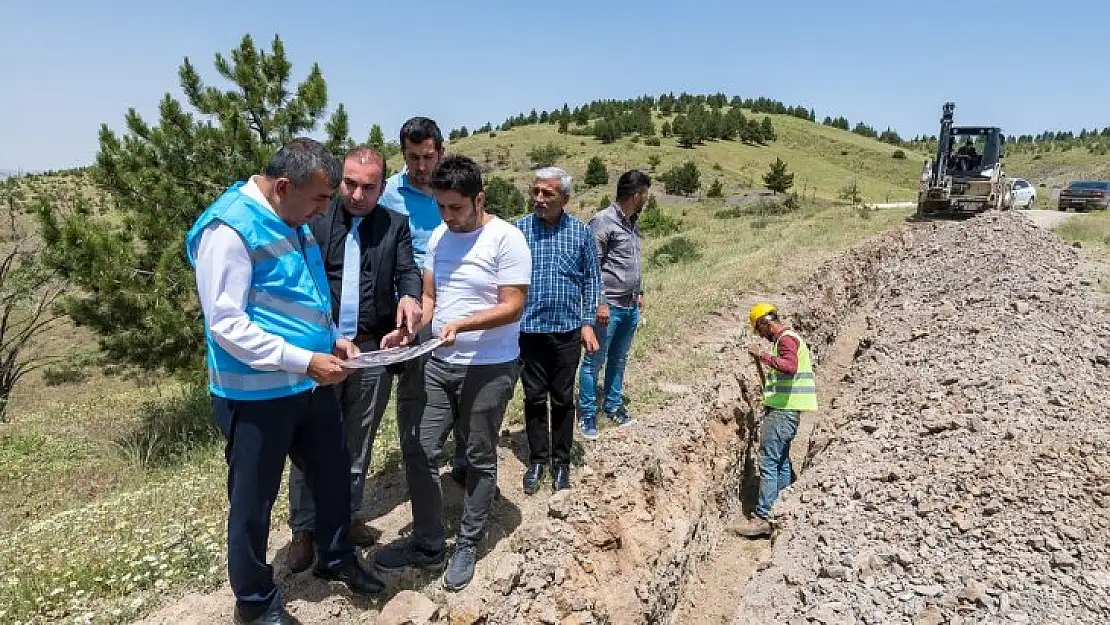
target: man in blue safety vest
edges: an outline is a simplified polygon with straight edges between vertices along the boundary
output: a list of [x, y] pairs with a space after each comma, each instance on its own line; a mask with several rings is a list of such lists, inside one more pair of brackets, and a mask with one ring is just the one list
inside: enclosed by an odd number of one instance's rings
[[326, 208], [340, 180], [340, 165], [321, 143], [300, 137], [280, 148], [261, 174], [232, 185], [200, 216], [186, 236], [187, 257], [193, 266], [205, 325], [209, 386], [215, 418], [226, 440], [225, 455], [228, 466], [228, 575], [236, 600], [234, 622], [262, 625], [298, 623], [285, 609], [266, 557], [271, 511], [279, 490], [286, 456], [304, 471], [316, 499], [316, 577], [344, 582], [355, 594], [377, 595], [385, 585], [360, 565], [347, 535], [350, 522], [349, 460], [339, 402], [330, 386], [348, 376], [341, 361], [358, 353], [351, 341], [339, 339], [332, 319], [329, 288], [320, 251], [306, 223]]

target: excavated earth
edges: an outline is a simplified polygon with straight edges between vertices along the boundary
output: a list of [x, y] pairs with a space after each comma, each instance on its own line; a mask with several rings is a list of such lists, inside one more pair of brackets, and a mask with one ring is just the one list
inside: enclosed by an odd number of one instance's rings
[[1110, 614], [1110, 328], [1082, 271], [1078, 252], [1015, 214], [998, 214], [942, 228], [878, 273], [878, 290], [856, 361], [844, 381], [842, 419], [823, 422], [813, 463], [776, 509], [781, 524], [769, 565], [748, 583], [733, 623], [1108, 623]]
[[[282, 549], [272, 555], [291, 610], [305, 623], [599, 624], [606, 623], [859, 623], [1110, 622], [1108, 546], [1110, 370], [1107, 323], [1096, 309], [1093, 280], [1080, 276], [1078, 252], [1017, 213], [1001, 213], [956, 223], [914, 224], [883, 234], [823, 265], [792, 292], [737, 295], [733, 308], [710, 320], [692, 349], [711, 351], [711, 363], [694, 387], [653, 380], [670, 398], [665, 406], [585, 447], [572, 490], [525, 497], [519, 489], [524, 438], [518, 428], [507, 430], [501, 456], [501, 493], [473, 583], [458, 594], [443, 593], [434, 577], [392, 577], [389, 603], [361, 601], [310, 578], [282, 573]], [[744, 347], [752, 340], [742, 314], [752, 301], [769, 297], [780, 304], [814, 351], [822, 410], [805, 418], [793, 451], [799, 478], [775, 506], [777, 530], [773, 541], [745, 541], [725, 533], [724, 525], [750, 510], [756, 482], [759, 383]], [[190, 595], [145, 619], [147, 623], [227, 623], [233, 602], [226, 586], [211, 595]], [[411, 526], [403, 484], [395, 475], [378, 484], [385, 500], [372, 521], [387, 542], [404, 536]], [[456, 518], [459, 492], [446, 494]], [[277, 547], [288, 542], [287, 532], [271, 539]]]

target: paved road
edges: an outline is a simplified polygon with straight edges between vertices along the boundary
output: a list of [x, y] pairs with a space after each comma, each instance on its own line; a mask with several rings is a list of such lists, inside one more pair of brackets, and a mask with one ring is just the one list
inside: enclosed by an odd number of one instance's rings
[[1036, 224], [1044, 228], [1050, 229], [1054, 228], [1076, 214], [1075, 213], [1046, 210], [1028, 210], [1020, 212], [1028, 217]]

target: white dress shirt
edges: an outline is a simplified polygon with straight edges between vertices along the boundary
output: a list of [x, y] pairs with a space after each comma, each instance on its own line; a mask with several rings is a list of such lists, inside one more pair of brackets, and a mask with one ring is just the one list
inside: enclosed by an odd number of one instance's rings
[[[220, 221], [213, 221], [202, 233], [196, 252], [196, 277], [200, 302], [211, 335], [216, 342], [231, 355], [253, 368], [262, 371], [284, 371], [305, 375], [313, 352], [288, 343], [284, 338], [264, 331], [248, 317], [245, 310], [252, 278], [252, 265], [245, 242], [234, 229]], [[244, 194], [268, 209], [273, 210], [253, 178], [239, 189]]]

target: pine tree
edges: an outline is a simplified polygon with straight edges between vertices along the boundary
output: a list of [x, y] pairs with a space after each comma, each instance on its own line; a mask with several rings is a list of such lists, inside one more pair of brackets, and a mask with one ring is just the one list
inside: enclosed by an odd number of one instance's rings
[[[193, 271], [185, 258], [184, 235], [203, 210], [232, 182], [245, 180], [261, 171], [279, 146], [318, 127], [327, 106], [327, 87], [318, 64], [299, 85], [290, 84], [291, 70], [281, 39], [275, 36], [270, 52], [258, 48], [247, 34], [229, 58], [216, 54], [215, 69], [230, 90], [205, 85], [188, 57], [179, 68], [179, 80], [192, 113], [167, 93], [159, 103], [159, 124], [151, 126], [132, 108], [125, 113], [127, 132], [122, 138], [102, 124], [94, 176], [98, 188], [114, 197], [118, 212], [110, 219], [70, 210], [58, 203], [44, 202], [39, 211], [41, 233], [49, 248], [43, 259], [75, 286], [63, 300], [64, 311], [78, 324], [95, 329], [105, 355], [116, 362], [185, 373], [203, 371], [205, 342]], [[340, 105], [325, 126], [328, 147], [337, 154], [348, 144], [346, 111]]]
[[382, 129], [379, 124], [375, 123], [371, 127], [367, 141], [367, 145], [381, 152], [385, 144], [385, 141]]
[[776, 132], [772, 122], [769, 116], [765, 116], [761, 124], [761, 136], [764, 141], [775, 141], [777, 138]]
[[723, 197], [723, 185], [719, 179], [715, 179], [709, 188], [706, 193], [706, 197], [711, 198], [718, 198]]
[[700, 173], [695, 163], [691, 161], [687, 161], [681, 165], [673, 167], [660, 177], [664, 184], [665, 189], [667, 193], [674, 194], [689, 195], [697, 191], [700, 187]]
[[587, 187], [594, 187], [608, 184], [609, 178], [609, 174], [603, 161], [598, 156], [594, 156], [589, 160], [585, 174], [584, 181]]
[[794, 173], [787, 173], [787, 164], [780, 158], [776, 158], [776, 161], [771, 164], [768, 173], [763, 176], [764, 185], [776, 194], [780, 193], [784, 193], [793, 186]]

